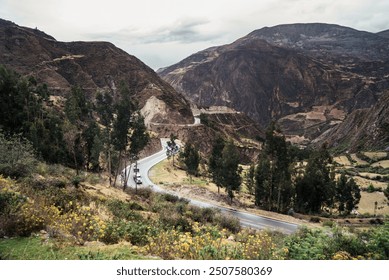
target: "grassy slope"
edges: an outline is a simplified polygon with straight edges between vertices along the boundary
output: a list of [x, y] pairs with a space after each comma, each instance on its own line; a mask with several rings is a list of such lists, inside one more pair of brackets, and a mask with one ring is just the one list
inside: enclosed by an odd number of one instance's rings
[[4, 239], [0, 239], [0, 259], [17, 260], [69, 260], [92, 259], [96, 260], [123, 259], [145, 259], [145, 257], [140, 256], [133, 250], [132, 245], [123, 243], [111, 245], [106, 245], [96, 242], [92, 242], [86, 246], [63, 246], [51, 241], [44, 241], [38, 234], [31, 237]]

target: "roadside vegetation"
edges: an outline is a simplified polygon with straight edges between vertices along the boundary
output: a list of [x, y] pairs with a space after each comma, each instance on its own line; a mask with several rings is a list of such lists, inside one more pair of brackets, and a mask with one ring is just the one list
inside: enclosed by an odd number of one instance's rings
[[364, 230], [340, 228], [334, 223], [327, 223], [325, 229], [303, 227], [294, 234], [287, 236], [277, 232], [242, 229], [235, 218], [223, 215], [215, 209], [199, 208], [191, 205], [185, 200], [169, 194], [157, 194], [148, 189], [130, 190], [123, 194], [121, 190], [115, 189], [120, 196], [113, 195], [109, 197], [102, 195], [103, 188], [97, 188], [96, 178], [89, 177], [77, 187], [71, 182], [71, 174], [76, 172], [65, 168], [59, 186], [54, 177], [41, 175], [34, 180], [26, 177], [21, 182], [0, 177], [0, 236], [0, 259], [194, 259], [388, 259], [389, 249], [388, 245], [389, 227], [387, 223], [383, 225]]

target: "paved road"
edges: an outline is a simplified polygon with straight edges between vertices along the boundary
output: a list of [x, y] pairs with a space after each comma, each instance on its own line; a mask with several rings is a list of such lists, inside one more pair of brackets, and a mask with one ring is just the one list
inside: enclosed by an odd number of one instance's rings
[[[201, 207], [208, 207], [220, 209], [224, 213], [237, 217], [240, 221], [242, 226], [258, 229], [267, 229], [277, 230], [289, 234], [297, 230], [298, 225], [256, 215], [242, 211], [240, 211], [230, 208], [223, 207], [197, 200], [189, 199], [189, 202], [194, 205]], [[174, 194], [179, 196], [178, 194], [171, 191], [166, 191], [151, 181], [148, 175], [150, 169], [158, 163], [167, 158], [166, 151], [166, 143], [169, 139], [161, 139], [161, 142], [163, 149], [159, 152], [138, 161], [139, 174], [142, 176], [142, 184], [137, 187], [151, 187], [154, 191]], [[127, 167], [127, 172], [131, 169], [129, 178], [127, 182], [128, 186], [135, 186], [135, 183], [133, 179], [133, 168]]]

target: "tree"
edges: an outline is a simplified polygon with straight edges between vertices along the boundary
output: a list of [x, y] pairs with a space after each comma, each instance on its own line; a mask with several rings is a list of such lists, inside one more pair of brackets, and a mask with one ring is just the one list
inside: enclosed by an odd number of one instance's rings
[[197, 176], [198, 172], [198, 169], [200, 161], [200, 155], [197, 149], [192, 144], [188, 143], [185, 146], [184, 150], [180, 155], [181, 159], [182, 158], [187, 170], [187, 174], [189, 175], [190, 181], [192, 184], [192, 176]]
[[168, 157], [172, 156], [172, 165], [174, 168], [174, 156], [177, 151], [178, 151], [178, 147], [175, 141], [177, 138], [177, 136], [172, 133], [170, 135], [170, 141], [167, 142], [168, 149], [167, 152]]
[[91, 108], [90, 104], [87, 100], [85, 93], [80, 87], [73, 87], [70, 94], [65, 103], [65, 113], [68, 119], [72, 124], [76, 124], [77, 122], [86, 121], [90, 119], [91, 119]]
[[245, 179], [245, 183], [248, 190], [249, 194], [254, 195], [255, 191], [255, 166], [253, 163], [247, 171], [246, 170]]
[[[130, 165], [132, 165], [132, 160], [135, 159], [136, 161], [140, 152], [147, 144], [149, 140], [149, 135], [147, 131], [146, 127], [144, 123], [144, 119], [141, 115], [140, 112], [136, 112], [134, 116], [132, 117], [130, 143]], [[125, 182], [127, 182], [129, 174], [125, 174], [124, 179]], [[137, 184], [135, 184], [136, 190], [137, 192]], [[125, 184], [124, 182], [124, 186], [125, 188]]]
[[255, 178], [256, 186], [255, 191], [256, 205], [261, 206], [269, 210], [274, 210], [280, 212], [286, 212], [291, 204], [293, 193], [293, 188], [290, 169], [291, 161], [288, 150], [288, 146], [285, 140], [285, 138], [277, 128], [273, 122], [266, 131], [266, 137], [263, 150], [260, 155]]
[[102, 150], [102, 144], [100, 140], [99, 139], [101, 138], [101, 134], [100, 129], [96, 121], [92, 120], [91, 120], [87, 123], [87, 127], [84, 129], [82, 133], [82, 137], [85, 141], [86, 158], [85, 161], [86, 168], [89, 170], [95, 170], [99, 169], [99, 155]]
[[66, 147], [70, 155], [72, 156], [74, 167], [76, 169], [76, 173], [78, 176], [79, 172], [80, 161], [78, 158], [80, 154], [78, 151], [79, 146], [80, 142], [80, 133], [78, 129], [75, 125], [71, 123], [67, 120], [65, 120], [64, 127], [65, 132], [66, 130], [66, 134], [64, 136], [64, 140], [66, 144]]
[[273, 176], [271, 169], [271, 163], [269, 159], [263, 154], [261, 154], [256, 168], [255, 175], [255, 183], [256, 181], [255, 190], [255, 204], [271, 211], [272, 200]]
[[147, 144], [149, 140], [149, 134], [147, 133], [147, 129], [144, 122], [144, 117], [139, 113], [141, 112], [136, 112], [134, 116], [132, 117], [131, 130], [132, 128], [130, 139], [130, 154], [136, 157], [137, 157], [140, 152]]
[[113, 100], [112, 96], [108, 93], [104, 92], [105, 93], [98, 92], [96, 96], [96, 103], [95, 108], [96, 106], [96, 111], [100, 119], [100, 121], [102, 125], [107, 127], [111, 127], [113, 119], [114, 108], [113, 104]]
[[242, 169], [239, 165], [239, 154], [235, 146], [232, 141], [228, 141], [224, 147], [222, 153], [222, 169], [223, 171], [221, 175], [221, 184], [226, 190], [230, 199], [231, 203], [234, 196], [234, 191], [239, 191], [242, 182], [241, 173]]
[[220, 195], [220, 188], [222, 185], [222, 176], [223, 172], [222, 159], [222, 153], [225, 146], [225, 142], [224, 139], [219, 136], [215, 141], [213, 144], [212, 151], [209, 160], [209, 170], [212, 175], [212, 179], [215, 184], [216, 184], [218, 188], [218, 192]]
[[110, 187], [112, 183], [112, 177], [113, 173], [112, 168], [112, 155], [113, 151], [112, 134], [111, 136], [112, 130], [114, 111], [113, 100], [112, 96], [108, 93], [104, 93], [98, 92], [96, 98], [96, 110], [99, 117], [101, 123], [104, 127], [102, 134], [102, 149], [104, 153], [107, 164], [107, 171], [108, 169]]
[[325, 144], [318, 151], [312, 152], [307, 164], [305, 171], [302, 176], [296, 179], [296, 201], [295, 205], [297, 210], [304, 213], [319, 213], [326, 206], [331, 209], [333, 207], [335, 194], [335, 182], [334, 173], [330, 165], [333, 162]]
[[360, 190], [358, 186], [352, 178], [347, 178], [343, 172], [337, 181], [336, 186], [336, 201], [338, 205], [338, 211], [341, 213], [345, 212], [347, 215], [351, 212], [359, 202], [361, 197]]
[[[122, 158], [126, 159], [126, 155], [127, 149], [129, 142], [129, 134], [131, 126], [131, 120], [135, 107], [131, 100], [131, 93], [128, 87], [123, 83], [121, 83], [120, 88], [120, 99], [116, 106], [116, 119], [114, 120], [113, 127], [112, 136], [114, 148], [119, 152], [119, 155], [117, 167], [115, 175], [114, 186], [116, 183], [116, 179], [118, 175], [121, 164]], [[126, 186], [126, 180], [124, 180], [123, 190]], [[126, 162], [124, 162], [124, 167], [126, 166]], [[125, 174], [125, 178], [129, 175]], [[125, 173], [127, 170], [125, 168]]]

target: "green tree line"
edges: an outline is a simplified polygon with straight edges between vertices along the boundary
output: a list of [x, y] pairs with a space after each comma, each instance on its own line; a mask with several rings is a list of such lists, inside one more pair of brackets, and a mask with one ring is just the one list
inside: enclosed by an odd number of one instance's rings
[[14, 136], [19, 135], [20, 139], [24, 139], [31, 143], [33, 152], [38, 158], [49, 163], [59, 163], [75, 168], [77, 172], [81, 169], [97, 172], [107, 170], [110, 176], [117, 175], [118, 169], [126, 164], [126, 159], [135, 158], [148, 142], [148, 136], [143, 118], [139, 113], [133, 99], [133, 94], [125, 84], [121, 82], [117, 103], [112, 97], [111, 93], [103, 92], [97, 92], [95, 102], [88, 98], [81, 86], [73, 87], [67, 97], [63, 109], [50, 103], [51, 94], [46, 84], [40, 84], [32, 77], [26, 78], [13, 71], [0, 65], [0, 127], [3, 139], [10, 139], [7, 141], [15, 141]]
[[[294, 211], [302, 213], [317, 213], [336, 210], [341, 214], [349, 214], [356, 206], [361, 198], [360, 190], [354, 180], [342, 174], [336, 180], [332, 162], [332, 158], [325, 144], [319, 149], [313, 151], [301, 150], [287, 143], [284, 136], [273, 122], [266, 131], [266, 138], [257, 161], [251, 165], [244, 176], [248, 192], [255, 196], [255, 204], [262, 209], [283, 213]], [[224, 188], [232, 200], [235, 191], [239, 191], [242, 181], [241, 170], [239, 166], [239, 154], [236, 147], [231, 143], [219, 137], [214, 142], [208, 163], [211, 176], [214, 183], [220, 188]]]

